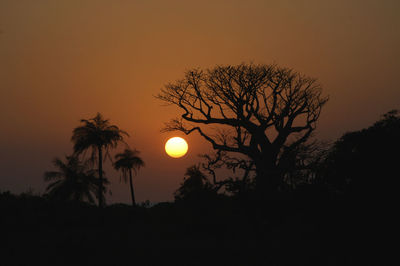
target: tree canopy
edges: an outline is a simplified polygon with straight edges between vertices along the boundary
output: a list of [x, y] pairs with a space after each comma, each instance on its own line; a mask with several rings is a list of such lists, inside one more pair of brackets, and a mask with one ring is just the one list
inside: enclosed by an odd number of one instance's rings
[[376, 201], [379, 198], [386, 197], [390, 195], [389, 191], [396, 187], [398, 168], [398, 152], [400, 148], [400, 116], [399, 111], [393, 110], [383, 115], [381, 119], [369, 127], [361, 130], [346, 133], [333, 144], [326, 158], [322, 163], [319, 174], [324, 178], [326, 182], [340, 191], [346, 191], [359, 197], [370, 198], [373, 194]]

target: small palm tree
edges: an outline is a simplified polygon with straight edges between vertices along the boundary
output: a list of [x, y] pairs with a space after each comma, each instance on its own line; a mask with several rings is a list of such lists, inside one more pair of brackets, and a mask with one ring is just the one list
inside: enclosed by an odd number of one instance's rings
[[109, 149], [114, 148], [121, 142], [123, 142], [123, 135], [129, 136], [126, 132], [121, 130], [115, 125], [110, 125], [109, 120], [104, 119], [99, 112], [95, 117], [88, 120], [82, 119], [81, 122], [83, 125], [76, 127], [73, 131], [73, 135], [71, 139], [74, 144], [74, 152], [78, 155], [83, 153], [88, 150], [91, 150], [91, 161], [97, 161], [99, 181], [98, 198], [99, 207], [103, 207], [104, 203], [103, 194], [104, 193], [103, 164], [104, 159], [108, 156], [109, 158]]
[[117, 170], [121, 170], [123, 178], [126, 184], [128, 177], [129, 174], [130, 193], [131, 192], [132, 205], [134, 206], [136, 205], [132, 180], [132, 172], [133, 170], [136, 176], [138, 170], [145, 165], [144, 161], [139, 157], [139, 151], [137, 150], [125, 149], [124, 152], [115, 155], [116, 160], [114, 164], [114, 168]]
[[212, 185], [207, 178], [200, 169], [199, 165], [193, 165], [186, 170], [184, 179], [177, 191], [174, 193], [175, 201], [200, 201], [209, 196], [210, 195], [214, 195], [216, 192]]
[[47, 182], [54, 181], [47, 186], [46, 191], [48, 194], [49, 198], [57, 200], [66, 201], [74, 200], [75, 201], [86, 201], [90, 203], [94, 203], [94, 199], [93, 195], [97, 192], [99, 183], [95, 175], [95, 170], [90, 169], [87, 162], [81, 163], [77, 156], [66, 156], [66, 160], [64, 163], [60, 158], [55, 158], [53, 161], [54, 166], [58, 168], [58, 171], [47, 171], [44, 175], [44, 180]]

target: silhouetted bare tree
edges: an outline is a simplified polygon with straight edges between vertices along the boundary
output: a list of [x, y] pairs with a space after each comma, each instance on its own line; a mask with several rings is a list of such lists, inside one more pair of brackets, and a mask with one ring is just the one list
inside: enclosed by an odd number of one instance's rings
[[218, 66], [212, 69], [203, 70], [197, 69], [187, 71], [183, 79], [166, 85], [156, 97], [169, 104], [175, 105], [183, 111], [181, 118], [174, 119], [166, 124], [165, 131], [181, 131], [187, 134], [197, 132], [217, 150], [241, 154], [250, 158], [254, 163], [256, 174], [256, 187], [259, 192], [276, 191], [282, 181], [281, 164], [286, 155], [308, 140], [314, 130], [322, 108], [329, 98], [321, 96], [321, 87], [314, 78], [307, 77], [287, 68], [270, 65], [241, 64], [234, 66]]
[[132, 206], [136, 206], [133, 184], [132, 179], [132, 169], [134, 172], [136, 176], [138, 170], [145, 165], [144, 161], [139, 157], [139, 151], [136, 150], [126, 149], [125, 148], [124, 152], [116, 154], [115, 157], [116, 161], [114, 163], [114, 168], [117, 170], [121, 170], [123, 178], [126, 184], [128, 177], [129, 174], [130, 193], [131, 191]]
[[[103, 194], [103, 161], [107, 156], [110, 148], [114, 148], [121, 142], [123, 142], [123, 135], [129, 136], [126, 132], [121, 130], [115, 125], [110, 125], [109, 120], [104, 119], [99, 112], [95, 117], [88, 120], [84, 119], [81, 120], [82, 125], [73, 129], [73, 135], [71, 139], [74, 144], [74, 152], [78, 155], [91, 148], [91, 157], [92, 161], [96, 161], [97, 158], [99, 181], [99, 189], [98, 193], [99, 207], [103, 207], [104, 203]], [[104, 150], [105, 154], [103, 155]]]

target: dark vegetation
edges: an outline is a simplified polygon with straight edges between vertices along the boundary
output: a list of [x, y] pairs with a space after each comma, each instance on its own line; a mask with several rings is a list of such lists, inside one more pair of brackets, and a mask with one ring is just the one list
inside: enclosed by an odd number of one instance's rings
[[[168, 85], [158, 97], [176, 105], [184, 111], [181, 119], [176, 119], [167, 125], [166, 130], [180, 130], [188, 134], [198, 132], [214, 146], [215, 153], [202, 155], [197, 165], [189, 166], [181, 184], [174, 194], [175, 201], [152, 205], [135, 203], [132, 177], [144, 164], [137, 151], [128, 148], [115, 156], [114, 168], [121, 171], [123, 180], [129, 181], [133, 206], [122, 204], [106, 205], [104, 197], [108, 181], [102, 169], [102, 164], [110, 149], [123, 142], [123, 131], [112, 125], [99, 114], [91, 120], [82, 120], [83, 126], [74, 130], [75, 154], [67, 157], [65, 162], [59, 159], [53, 160], [57, 170], [46, 172], [44, 178], [50, 183], [45, 195], [0, 193], [1, 264], [8, 265], [280, 265], [380, 265], [374, 259], [380, 236], [389, 233], [390, 223], [386, 210], [394, 207], [395, 181], [398, 176], [398, 152], [400, 148], [400, 117], [397, 111], [389, 112], [373, 125], [360, 131], [348, 132], [332, 144], [325, 144], [311, 138], [321, 108], [326, 101], [315, 80], [276, 66], [239, 65], [234, 67], [219, 67], [203, 72], [199, 70], [189, 71], [184, 80]], [[207, 128], [210, 124], [222, 125], [223, 129], [212, 132], [215, 127]], [[92, 153], [87, 160], [83, 151], [92, 148]]]

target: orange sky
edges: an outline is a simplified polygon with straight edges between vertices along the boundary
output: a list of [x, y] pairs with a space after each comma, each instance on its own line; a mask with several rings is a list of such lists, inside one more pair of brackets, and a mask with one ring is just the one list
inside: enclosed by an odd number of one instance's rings
[[[18, 0], [1, 0], [0, 5], [0, 189], [19, 193], [31, 187], [41, 193], [45, 185], [42, 179], [43, 172], [51, 169], [51, 159], [55, 156], [62, 156], [73, 151], [70, 139], [73, 128], [79, 125], [79, 119], [93, 117], [98, 111], [131, 134], [128, 143], [141, 151], [147, 165], [135, 180], [137, 200], [163, 201], [172, 199], [172, 194], [181, 181], [186, 168], [198, 160], [197, 155], [209, 148], [198, 136], [187, 137], [190, 152], [182, 159], [170, 159], [163, 151], [165, 142], [173, 133], [161, 134], [158, 130], [177, 113], [173, 107], [163, 107], [153, 96], [167, 83], [182, 77], [185, 70], [194, 67], [211, 67], [217, 64], [237, 64], [242, 62], [273, 63], [289, 67], [319, 79], [330, 99], [324, 110], [319, 123], [318, 138], [334, 140], [347, 131], [360, 129], [368, 126], [390, 109], [400, 108], [400, 89], [397, 78], [400, 68], [400, 2], [396, 0], [325, 1], [321, 0], [276, 1], [178, 1], [150, 0], [146, 1]], [[107, 174], [112, 183], [113, 196], [108, 196], [108, 202], [129, 202], [129, 186], [118, 184], [118, 173], [109, 170]]]

